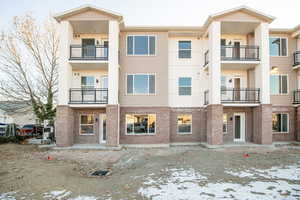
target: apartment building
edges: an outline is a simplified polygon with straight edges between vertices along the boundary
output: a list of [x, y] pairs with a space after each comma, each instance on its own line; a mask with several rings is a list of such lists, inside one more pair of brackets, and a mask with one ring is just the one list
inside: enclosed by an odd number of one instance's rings
[[300, 90], [300, 51], [300, 26], [290, 29], [270, 29], [269, 26], [275, 18], [271, 16], [244, 6], [222, 12], [209, 16], [202, 27], [135, 27], [125, 26], [122, 15], [114, 12], [87, 5], [58, 14], [54, 17], [59, 23], [61, 35], [59, 77], [59, 91], [56, 122], [56, 134], [57, 146], [70, 146], [74, 144], [99, 144], [110, 147], [122, 145], [165, 146], [172, 144], [193, 144], [206, 143], [212, 145], [237, 142], [249, 142], [259, 144], [270, 144], [277, 141], [291, 141], [300, 140]]

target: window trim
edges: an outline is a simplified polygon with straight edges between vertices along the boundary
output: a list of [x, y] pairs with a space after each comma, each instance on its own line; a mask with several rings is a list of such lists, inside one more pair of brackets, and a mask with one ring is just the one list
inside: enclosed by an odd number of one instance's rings
[[[177, 51], [178, 55], [177, 58], [181, 60], [188, 60], [192, 59], [192, 40], [177, 40]], [[189, 50], [191, 53], [189, 58], [180, 58], [179, 55], [180, 50]], [[180, 49], [180, 45], [178, 44], [181, 42], [190, 42], [191, 46], [190, 44], [191, 48], [189, 49]]]
[[[176, 122], [177, 126], [177, 134], [180, 135], [189, 135], [193, 134], [193, 129], [192, 131], [193, 127], [193, 124], [192, 126], [193, 122], [193, 115], [190, 113], [180, 113], [182, 114], [177, 114], [177, 119], [176, 117], [177, 123]], [[187, 115], [191, 116], [191, 123], [189, 124], [191, 127], [191, 131], [189, 132], [185, 132], [183, 133], [179, 132], [179, 130], [178, 117], [182, 115]]]
[[[125, 135], [128, 136], [152, 136], [156, 135], [157, 121], [157, 117], [156, 113], [125, 113]], [[127, 126], [126, 115], [147, 115], [149, 119], [149, 115], [155, 115], [155, 126], [154, 133], [145, 133], [139, 134], [132, 132], [131, 134], [127, 132]], [[148, 126], [148, 130], [149, 132], [149, 128]], [[134, 126], [133, 129], [134, 131]]]
[[[222, 130], [223, 135], [224, 134], [228, 134], [228, 114], [227, 113], [223, 113], [223, 117], [222, 115], [223, 118], [225, 114], [226, 116], [226, 131], [225, 132]], [[222, 123], [224, 126], [224, 121], [222, 119], [223, 123]]]
[[[96, 132], [95, 127], [95, 117], [94, 113], [81, 113], [79, 116], [79, 136], [94, 136]], [[94, 123], [92, 124], [81, 124], [81, 116], [82, 116], [84, 115], [93, 115], [94, 117]], [[82, 134], [81, 131], [81, 125], [93, 125], [93, 134]]]
[[[125, 86], [126, 96], [156, 96], [157, 92], [157, 86], [156, 77], [156, 73], [126, 73], [125, 76]], [[134, 93], [134, 78], [133, 81], [133, 92], [132, 94], [128, 93], [128, 92], [127, 88], [128, 90], [127, 79], [128, 75], [134, 75], [132, 76], [139, 75], [148, 75], [148, 85], [147, 90], [148, 88], [148, 93]], [[154, 75], [155, 79], [154, 80], [155, 88], [154, 86], [155, 92], [153, 93], [149, 93], [149, 85], [150, 87], [149, 81], [149, 77], [150, 75]]]
[[[287, 78], [287, 93], [280, 93], [272, 94], [271, 91], [271, 87], [270, 90], [270, 95], [273, 96], [288, 96], [289, 94], [289, 75], [287, 74], [281, 74], [277, 73], [279, 74], [270, 74], [270, 82], [271, 80], [271, 76], [286, 76]], [[281, 82], [281, 89], [282, 87], [282, 80]]]
[[[127, 34], [126, 37], [126, 47], [125, 52], [126, 50], [126, 56], [136, 56], [140, 57], [143, 56], [152, 57], [157, 55], [157, 35], [153, 34]], [[148, 54], [141, 54], [139, 55], [135, 54], [135, 47], [134, 49], [135, 41], [134, 36], [148, 36]], [[128, 37], [131, 36], [133, 37], [133, 53], [132, 55], [128, 54]], [[150, 54], [150, 42], [149, 37], [152, 36], [155, 38], [155, 50], [154, 54]]]
[[[192, 91], [192, 79], [194, 79], [190, 76], [181, 76], [183, 77], [178, 77], [177, 81], [178, 79], [178, 96], [192, 96], [193, 92]], [[180, 78], [190, 78], [191, 80], [191, 85], [189, 86], [180, 86]], [[189, 88], [190, 86], [191, 90], [191, 94], [189, 95], [180, 95], [180, 91], [179, 93], [181, 87], [182, 88]]]
[[[269, 41], [271, 37], [272, 38], [280, 38], [280, 43], [281, 41], [281, 39], [286, 39], [286, 44], [287, 54], [285, 56], [281, 55], [275, 56], [277, 55], [271, 55], [271, 53], [269, 53], [269, 56], [272, 57], [288, 57], [289, 55], [288, 37], [282, 36], [269, 36]], [[280, 53], [283, 53], [281, 51], [283, 50], [280, 49]], [[269, 50], [270, 52], [270, 49]]]
[[289, 113], [287, 112], [273, 112], [272, 115], [275, 114], [276, 115], [280, 114], [281, 115], [286, 114], [287, 116], [287, 131], [279, 131], [281, 132], [275, 131], [273, 130], [273, 126], [272, 129], [272, 133], [275, 134], [288, 134], [289, 132], [290, 126], [290, 122]]

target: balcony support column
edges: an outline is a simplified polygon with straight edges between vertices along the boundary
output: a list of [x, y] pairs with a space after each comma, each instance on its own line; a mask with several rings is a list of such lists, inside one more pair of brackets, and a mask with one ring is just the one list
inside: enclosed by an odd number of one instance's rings
[[269, 43], [269, 32], [268, 23], [260, 23], [260, 24], [255, 30], [255, 44], [260, 47], [259, 52], [260, 63], [259, 65], [255, 67], [255, 87], [260, 89], [261, 104], [270, 104], [270, 87], [269, 82], [270, 75], [269, 77], [270, 72]]
[[71, 88], [72, 72], [72, 68], [68, 61], [70, 56], [70, 50], [71, 40], [73, 37], [73, 30], [71, 24], [67, 21], [62, 21], [59, 26], [60, 32], [60, 36], [59, 53], [60, 51], [59, 61], [60, 65], [58, 67], [58, 75], [59, 73], [58, 82], [58, 105], [68, 105], [69, 97], [69, 89]]
[[253, 142], [257, 144], [261, 144], [268, 145], [272, 144], [272, 106], [271, 104], [267, 105], [268, 104], [263, 104], [253, 109]]
[[300, 142], [300, 106], [299, 104], [296, 108], [296, 140]]

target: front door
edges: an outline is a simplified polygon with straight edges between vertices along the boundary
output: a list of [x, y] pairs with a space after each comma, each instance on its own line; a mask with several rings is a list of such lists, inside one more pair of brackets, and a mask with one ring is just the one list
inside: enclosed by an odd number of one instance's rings
[[238, 60], [240, 59], [240, 42], [234, 42], [233, 55], [233, 59]]
[[245, 142], [245, 113], [234, 113], [234, 142]]
[[95, 43], [95, 39], [91, 38], [93, 39], [82, 39], [82, 57], [85, 58], [91, 58], [96, 56], [96, 50]]
[[100, 130], [99, 137], [99, 143], [102, 144], [106, 143], [107, 134], [105, 133], [107, 133], [106, 130], [106, 114], [100, 114], [99, 121], [99, 125], [100, 129], [98, 130]]
[[241, 86], [240, 88], [241, 84], [241, 79], [239, 78], [233, 78], [234, 92], [234, 101], [240, 101], [241, 99], [241, 94], [240, 90]]

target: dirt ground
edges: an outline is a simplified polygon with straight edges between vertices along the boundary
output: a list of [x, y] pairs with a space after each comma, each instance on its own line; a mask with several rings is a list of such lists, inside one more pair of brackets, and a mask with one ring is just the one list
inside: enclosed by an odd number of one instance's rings
[[[257, 199], [300, 199], [300, 150], [288, 147], [272, 148], [263, 148], [259, 147], [249, 148], [236, 147], [212, 150], [199, 147], [200, 146], [141, 149], [123, 149], [119, 151], [73, 150], [57, 150], [41, 149], [33, 145], [26, 145], [6, 144], [0, 146], [0, 200], [29, 199], [72, 199], [77, 200], [110, 199], [115, 200], [152, 199], [221, 199], [226, 197], [233, 199], [244, 199], [240, 197], [236, 197], [234, 192], [248, 193]], [[91, 177], [90, 174], [96, 170], [107, 170], [111, 172], [107, 177]], [[263, 191], [259, 184], [266, 187]], [[220, 194], [219, 187], [224, 187]]]

